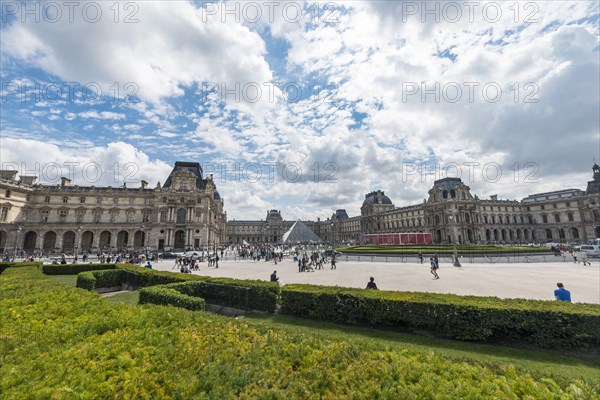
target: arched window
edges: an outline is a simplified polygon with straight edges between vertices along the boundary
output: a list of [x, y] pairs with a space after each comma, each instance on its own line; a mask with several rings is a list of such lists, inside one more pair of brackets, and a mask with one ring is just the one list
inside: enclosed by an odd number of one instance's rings
[[184, 224], [186, 219], [186, 213], [185, 209], [182, 208], [177, 211], [177, 224]]

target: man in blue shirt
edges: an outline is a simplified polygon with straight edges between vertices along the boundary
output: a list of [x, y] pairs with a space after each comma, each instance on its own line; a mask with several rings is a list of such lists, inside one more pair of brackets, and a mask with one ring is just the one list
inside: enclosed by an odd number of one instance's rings
[[571, 302], [571, 296], [570, 291], [569, 291], [565, 289], [563, 284], [561, 283], [557, 283], [558, 290], [557, 288], [554, 292], [554, 293], [556, 300], [561, 301]]

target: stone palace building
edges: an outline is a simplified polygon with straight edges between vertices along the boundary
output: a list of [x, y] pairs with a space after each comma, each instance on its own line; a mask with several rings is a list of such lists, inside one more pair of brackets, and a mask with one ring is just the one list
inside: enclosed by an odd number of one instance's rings
[[[345, 210], [337, 210], [328, 220], [304, 221], [324, 242], [358, 243], [364, 234], [387, 233], [431, 233], [434, 243], [446, 244], [453, 243], [545, 243], [549, 242], [566, 243], [588, 243], [600, 237], [600, 166], [593, 164], [593, 180], [588, 182], [587, 190], [569, 189], [531, 195], [519, 201], [498, 199], [497, 195], [487, 199], [481, 199], [471, 193], [469, 188], [458, 178], [447, 178], [435, 181], [423, 203], [396, 208], [391, 199], [379, 190], [366, 194], [359, 216], [349, 217]], [[251, 243], [280, 242], [283, 234], [293, 225], [294, 221], [284, 221], [279, 210], [270, 210], [264, 220], [228, 221], [228, 242], [234, 244]]]
[[[269, 210], [264, 220], [227, 220], [224, 204], [211, 176], [205, 178], [199, 163], [177, 161], [165, 183], [150, 189], [144, 180], [138, 188], [81, 186], [73, 185], [69, 179], [63, 177], [60, 185], [37, 184], [35, 176], [22, 176], [17, 180], [17, 171], [0, 171], [0, 252], [53, 253], [88, 252], [126, 250], [181, 251], [188, 249], [211, 249], [230, 244], [280, 243], [283, 235], [296, 222], [284, 220], [279, 210]], [[496, 195], [488, 199], [480, 199], [458, 178], [447, 178], [435, 181], [423, 203], [396, 208], [388, 196], [380, 190], [366, 194], [359, 216], [349, 217], [345, 210], [337, 210], [329, 219], [303, 222], [325, 242], [358, 243], [364, 234], [379, 233], [431, 233], [434, 243], [525, 243], [534, 242], [589, 243], [600, 236], [600, 167], [596, 163], [593, 167], [593, 180], [588, 182], [587, 190], [569, 189], [531, 195], [519, 201], [498, 199]]]
[[17, 171], [0, 170], [0, 252], [22, 250], [27, 254], [111, 251], [124, 250], [139, 250], [180, 251], [194, 248], [203, 249], [221, 246], [225, 240], [227, 218], [224, 209], [224, 203], [211, 177], [203, 178], [201, 164], [190, 162], [177, 162], [163, 186], [159, 182], [155, 188], [149, 188], [144, 180], [139, 187], [101, 187], [72, 185], [70, 179], [62, 178], [60, 185], [50, 185], [36, 184], [36, 176], [23, 176], [16, 180]]

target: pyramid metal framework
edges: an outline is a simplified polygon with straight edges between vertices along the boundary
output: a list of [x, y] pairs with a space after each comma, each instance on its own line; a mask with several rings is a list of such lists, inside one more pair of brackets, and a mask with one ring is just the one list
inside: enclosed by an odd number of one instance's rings
[[299, 219], [298, 219], [287, 232], [283, 235], [282, 239], [283, 243], [301, 243], [306, 242], [321, 243], [322, 241], [310, 228]]

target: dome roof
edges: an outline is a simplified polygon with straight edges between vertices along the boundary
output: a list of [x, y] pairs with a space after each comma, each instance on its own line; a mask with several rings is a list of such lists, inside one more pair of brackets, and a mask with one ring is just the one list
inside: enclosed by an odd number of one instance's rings
[[369, 204], [373, 205], [380, 204], [392, 205], [393, 204], [390, 198], [385, 195], [384, 192], [379, 190], [380, 191], [375, 191], [370, 193], [365, 196], [365, 201], [364, 199], [363, 205]]
[[213, 193], [213, 196], [214, 200], [221, 200], [221, 198], [220, 194], [216, 189]]

